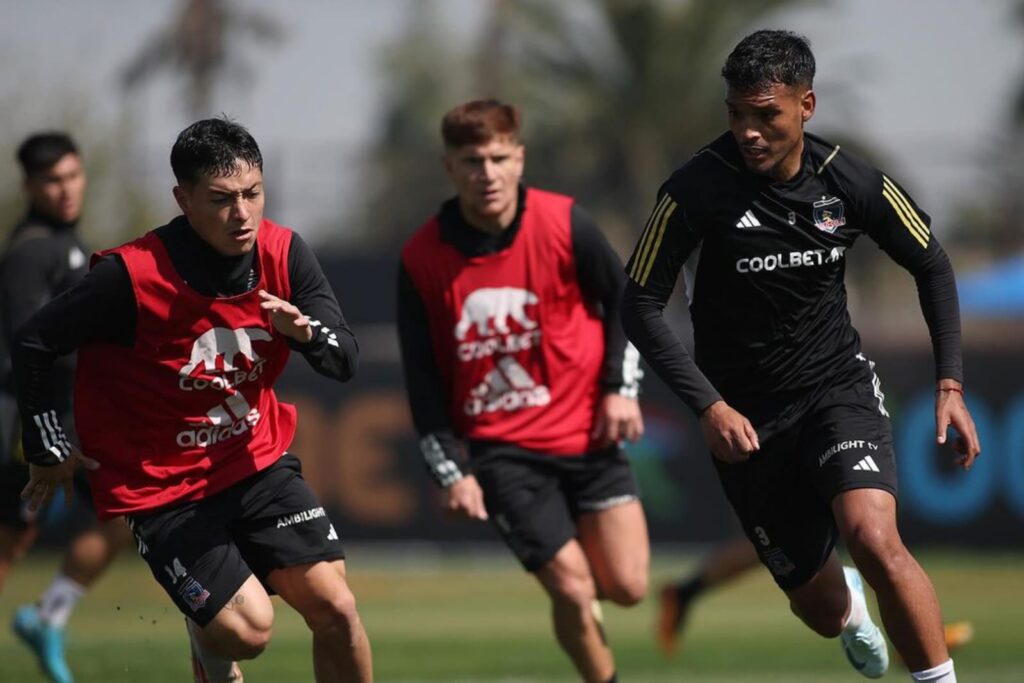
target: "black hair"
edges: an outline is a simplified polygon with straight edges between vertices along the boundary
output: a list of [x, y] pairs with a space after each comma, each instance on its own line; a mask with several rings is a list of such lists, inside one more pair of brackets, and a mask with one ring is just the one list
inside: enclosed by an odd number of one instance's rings
[[234, 175], [237, 171], [237, 163], [243, 162], [262, 171], [263, 159], [258, 145], [246, 128], [226, 117], [205, 119], [195, 122], [180, 133], [171, 150], [170, 161], [173, 172], [179, 183], [196, 183], [202, 176], [223, 177]]
[[23, 170], [25, 177], [29, 178], [39, 173], [46, 171], [55, 165], [60, 159], [69, 154], [79, 155], [77, 147], [68, 134], [57, 131], [35, 133], [23, 141], [17, 151], [17, 158]]
[[730, 87], [742, 91], [761, 90], [776, 84], [812, 87], [815, 73], [815, 61], [808, 38], [793, 32], [781, 30], [759, 30], [742, 39], [728, 57], [722, 70], [722, 75]]

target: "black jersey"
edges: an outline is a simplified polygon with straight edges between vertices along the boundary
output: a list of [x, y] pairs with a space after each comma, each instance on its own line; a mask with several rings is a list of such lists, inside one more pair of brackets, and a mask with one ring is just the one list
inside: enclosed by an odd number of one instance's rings
[[[61, 223], [30, 209], [26, 217], [12, 229], [0, 267], [0, 338], [2, 336], [3, 390], [13, 390], [8, 377], [10, 360], [8, 352], [12, 347], [15, 332], [41, 307], [81, 281], [88, 270], [87, 249], [80, 239], [74, 223]], [[69, 358], [57, 365], [54, 376], [56, 407], [60, 412], [70, 411], [74, 369], [73, 359]]]
[[[937, 376], [961, 379], [959, 314], [952, 268], [930, 229], [930, 219], [896, 182], [854, 155], [813, 135], [805, 134], [801, 168], [791, 180], [782, 183], [746, 170], [733, 136], [727, 132], [695, 155], [663, 184], [649, 222], [626, 268], [630, 280], [623, 309], [627, 334], [652, 366], [694, 410], [699, 411], [722, 396], [730, 403], [749, 404], [759, 397], [806, 393], [853, 367], [860, 352], [860, 340], [849, 318], [844, 280], [846, 253], [861, 235], [866, 234], [916, 278], [923, 310], [936, 348]], [[680, 270], [684, 271], [693, 324], [696, 367], [660, 317]]]

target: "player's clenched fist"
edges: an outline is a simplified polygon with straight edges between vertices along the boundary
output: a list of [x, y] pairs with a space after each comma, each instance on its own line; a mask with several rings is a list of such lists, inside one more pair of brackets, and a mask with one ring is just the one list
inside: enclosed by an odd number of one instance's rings
[[748, 419], [722, 401], [716, 401], [700, 415], [700, 422], [705, 439], [715, 457], [730, 464], [747, 460], [753, 452], [759, 450], [759, 444], [757, 434]]

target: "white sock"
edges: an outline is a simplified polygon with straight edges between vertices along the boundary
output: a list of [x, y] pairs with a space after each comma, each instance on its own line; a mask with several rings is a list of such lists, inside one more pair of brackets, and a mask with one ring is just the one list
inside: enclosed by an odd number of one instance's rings
[[917, 682], [938, 683], [956, 683], [956, 676], [955, 674], [953, 660], [950, 659], [945, 662], [932, 668], [925, 670], [911, 673], [912, 680]]
[[848, 592], [850, 600], [850, 610], [843, 625], [843, 631], [856, 631], [863, 623], [868, 615], [866, 605], [861, 593], [858, 591], [851, 590], [848, 586]]
[[38, 608], [40, 620], [48, 625], [58, 628], [65, 627], [74, 608], [86, 591], [85, 587], [59, 573], [53, 580], [40, 599]]

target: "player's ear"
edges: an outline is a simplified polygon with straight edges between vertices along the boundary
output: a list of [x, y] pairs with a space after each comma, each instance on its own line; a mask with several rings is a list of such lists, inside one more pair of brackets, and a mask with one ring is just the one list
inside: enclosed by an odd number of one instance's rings
[[816, 96], [813, 89], [808, 89], [804, 94], [801, 100], [801, 109], [802, 121], [805, 123], [811, 119], [814, 113], [816, 106]]
[[189, 203], [189, 198], [187, 193], [183, 187], [179, 185], [173, 187], [172, 192], [176, 202], [183, 214], [188, 214], [190, 210]]

